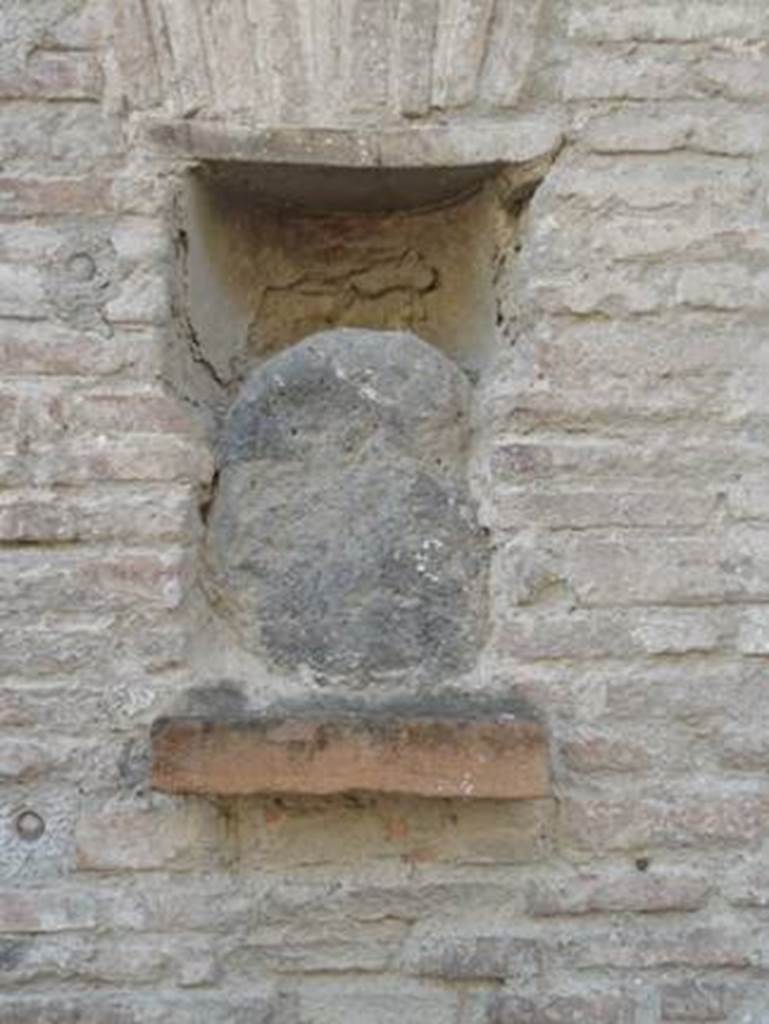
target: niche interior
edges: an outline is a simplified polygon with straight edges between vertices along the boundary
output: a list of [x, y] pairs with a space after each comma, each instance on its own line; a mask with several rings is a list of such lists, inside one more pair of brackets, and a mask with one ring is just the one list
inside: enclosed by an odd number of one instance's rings
[[532, 709], [478, 700], [478, 666], [489, 629], [489, 579], [493, 539], [482, 521], [477, 466], [483, 431], [483, 397], [498, 355], [515, 331], [515, 258], [520, 218], [533, 182], [497, 163], [388, 167], [207, 159], [185, 173], [174, 212], [177, 247], [176, 328], [165, 371], [171, 388], [194, 409], [216, 453], [217, 472], [204, 501], [194, 687], [155, 731], [155, 784], [176, 792], [336, 792], [362, 788], [429, 795], [532, 797], [548, 790], [544, 735]]

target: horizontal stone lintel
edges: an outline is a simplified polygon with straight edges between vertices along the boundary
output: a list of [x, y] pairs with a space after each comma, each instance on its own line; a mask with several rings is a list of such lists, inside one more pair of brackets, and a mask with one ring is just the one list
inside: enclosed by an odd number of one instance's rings
[[449, 202], [474, 190], [490, 177], [498, 180], [502, 199], [515, 199], [539, 183], [561, 145], [563, 136], [560, 122], [549, 112], [499, 124], [484, 121], [472, 124], [377, 129], [244, 126], [211, 121], [172, 120], [146, 117], [139, 125], [150, 145], [195, 167], [202, 167], [222, 184], [248, 190], [255, 202], [334, 211], [410, 209]]
[[451, 798], [521, 799], [547, 797], [551, 792], [546, 734], [542, 724], [513, 714], [467, 720], [456, 717], [384, 717], [364, 714], [354, 716], [266, 715], [224, 719], [179, 716], [157, 719], [152, 728], [152, 786], [165, 792], [230, 796], [272, 794], [316, 796], [360, 792]]
[[432, 167], [457, 167], [478, 165], [523, 164], [554, 156], [563, 142], [563, 126], [559, 115], [551, 110], [498, 122], [481, 121], [410, 127], [357, 128], [310, 126], [247, 126], [216, 121], [145, 117], [140, 122], [140, 129], [150, 143], [172, 154], [206, 160], [367, 168]]

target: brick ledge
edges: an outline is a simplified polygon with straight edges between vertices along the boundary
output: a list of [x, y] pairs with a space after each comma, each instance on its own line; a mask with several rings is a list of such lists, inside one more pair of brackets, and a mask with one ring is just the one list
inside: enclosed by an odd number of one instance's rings
[[164, 792], [231, 796], [265, 794], [325, 795], [360, 792], [436, 797], [514, 799], [541, 798], [551, 794], [546, 734], [542, 724], [517, 712], [463, 718], [453, 715], [279, 713], [266, 713], [232, 719], [189, 716], [159, 718], [152, 727], [152, 785]]

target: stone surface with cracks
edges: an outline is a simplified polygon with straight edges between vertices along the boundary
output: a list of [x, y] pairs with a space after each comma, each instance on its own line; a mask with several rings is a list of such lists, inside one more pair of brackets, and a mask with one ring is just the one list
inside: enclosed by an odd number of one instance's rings
[[415, 336], [396, 332], [340, 330], [314, 335], [251, 373], [226, 419], [220, 450], [219, 481], [210, 516], [207, 549], [212, 588], [219, 611], [236, 624], [242, 642], [288, 670], [307, 665], [318, 678], [361, 683], [408, 677], [415, 683], [459, 674], [472, 668], [485, 632], [488, 548], [466, 481], [465, 458], [469, 439], [468, 382], [454, 364]]
[[[5, 1024], [582, 1024], [762, 1024], [767, 1021], [769, 536], [767, 376], [769, 287], [769, 3], [759, 0], [6, 0], [0, 20], [0, 367], [0, 1020]], [[210, 623], [198, 594], [201, 523], [222, 416], [253, 367], [328, 325], [410, 330], [476, 374], [472, 480], [493, 545], [488, 638], [477, 671], [457, 689], [535, 703], [548, 730], [556, 800], [470, 801], [375, 796], [206, 798], [150, 793], [147, 775], [150, 722], [160, 715], [233, 716], [288, 698], [326, 703], [328, 691], [242, 656], [201, 668]], [[473, 199], [424, 211], [446, 168], [504, 164]], [[256, 207], [264, 163], [292, 165], [280, 193], [314, 208]], [[377, 202], [350, 213], [350, 169]], [[388, 686], [347, 693], [356, 707], [392, 696]], [[344, 187], [345, 210], [324, 211]]]

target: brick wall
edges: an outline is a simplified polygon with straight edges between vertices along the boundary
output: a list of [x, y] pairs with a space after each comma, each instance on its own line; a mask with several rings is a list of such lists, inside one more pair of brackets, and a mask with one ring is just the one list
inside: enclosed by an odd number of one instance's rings
[[[231, 18], [195, 19], [207, 5], [170, 0], [10, 0], [0, 30], [0, 592], [3, 616], [0, 655], [0, 1019], [11, 1024], [141, 1024], [155, 1021], [268, 1024], [538, 1024], [766, 1021], [769, 1017], [768, 867], [769, 431], [766, 398], [769, 298], [769, 6], [762, 0], [554, 0], [532, 3], [405, 3], [389, 28], [394, 4], [353, 2], [342, 81], [326, 109], [317, 90], [337, 79], [299, 31], [311, 9], [316, 43], [336, 4], [233, 2]], [[499, 130], [518, 112], [561, 118], [565, 141], [522, 221], [517, 334], [500, 355], [489, 396], [483, 502], [495, 535], [493, 634], [481, 671], [488, 692], [526, 696], [544, 713], [552, 738], [555, 799], [512, 803], [371, 799], [222, 801], [158, 796], [147, 789], [147, 728], [191, 680], [197, 543], [213, 458], [192, 414], [164, 382], [164, 355], [174, 322], [171, 202], [179, 166], [148, 143], [143, 117], [237, 117], [262, 94], [268, 123], [493, 121]], [[231, 75], [244, 29], [287, 44], [291, 76]], [[411, 19], [437, 53], [432, 85], [419, 71]], [[400, 30], [399, 60], [383, 68], [371, 33]]]

